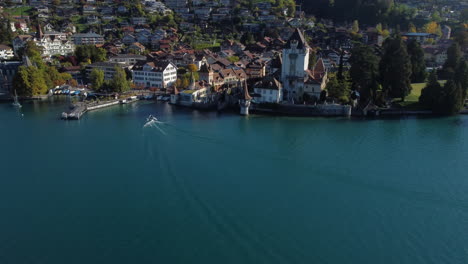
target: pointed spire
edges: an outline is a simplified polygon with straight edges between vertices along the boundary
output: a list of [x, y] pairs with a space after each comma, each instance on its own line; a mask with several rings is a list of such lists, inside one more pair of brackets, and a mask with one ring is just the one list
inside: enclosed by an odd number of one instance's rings
[[40, 23], [38, 23], [37, 28], [37, 32], [36, 37], [37, 39], [41, 39], [43, 38], [43, 34], [42, 29]]
[[244, 84], [244, 95], [243, 99], [247, 101], [252, 99], [252, 98], [249, 94], [248, 89], [247, 82], [245, 79]]

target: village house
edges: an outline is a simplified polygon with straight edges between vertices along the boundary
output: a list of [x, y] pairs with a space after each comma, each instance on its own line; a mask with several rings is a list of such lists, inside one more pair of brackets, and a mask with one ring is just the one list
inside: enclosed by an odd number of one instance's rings
[[282, 84], [277, 79], [272, 76], [268, 76], [257, 82], [253, 86], [254, 93], [258, 96], [255, 96], [255, 101], [259, 103], [278, 103], [282, 101], [282, 95], [283, 93], [282, 88]]
[[177, 67], [174, 63], [167, 61], [138, 61], [132, 69], [133, 81], [135, 85], [146, 88], [166, 88], [172, 85], [176, 82], [177, 78]]
[[28, 33], [29, 31], [28, 23], [23, 19], [15, 19], [17, 20], [10, 23], [10, 27], [13, 32], [21, 31], [25, 33]]
[[246, 65], [246, 69], [245, 70], [250, 80], [251, 79], [257, 79], [265, 77], [266, 71], [266, 66], [264, 62], [258, 60], [254, 60]]
[[35, 38], [31, 35], [19, 35], [15, 37], [12, 42], [13, 46], [14, 53], [17, 54], [24, 46], [27, 41], [31, 41]]
[[138, 42], [135, 42], [128, 46], [127, 51], [127, 52], [136, 54], [140, 54], [144, 53], [146, 49], [145, 46]]
[[136, 37], [130, 34], [128, 34], [121, 38], [122, 43], [128, 46], [132, 44], [133, 43], [137, 42], [137, 39], [135, 38]]
[[328, 73], [326, 69], [322, 59], [319, 59], [315, 66], [314, 66], [312, 70], [307, 71], [308, 74], [305, 81], [304, 86], [304, 93], [308, 95], [311, 99], [312, 98], [318, 99], [320, 97], [320, 93], [325, 89], [328, 81]]

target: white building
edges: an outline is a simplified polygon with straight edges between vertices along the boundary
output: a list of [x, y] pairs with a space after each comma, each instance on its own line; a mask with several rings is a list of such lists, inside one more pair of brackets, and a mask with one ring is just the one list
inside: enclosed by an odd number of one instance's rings
[[306, 42], [302, 33], [299, 29], [296, 29], [288, 41], [283, 50], [283, 59], [281, 77], [284, 89], [284, 100], [292, 102], [299, 102], [303, 100], [304, 88], [304, 82], [306, 78], [309, 60], [309, 47]]
[[136, 63], [132, 70], [134, 84], [147, 88], [166, 88], [170, 86], [176, 82], [177, 78], [177, 67], [174, 63], [166, 61], [150, 62], [143, 61]]
[[269, 76], [264, 78], [260, 81], [254, 84], [253, 88], [256, 95], [260, 95], [254, 98], [257, 103], [278, 103], [282, 101], [283, 91], [282, 84], [272, 76]]
[[14, 53], [12, 48], [8, 46], [0, 44], [0, 60], [8, 60], [14, 57]]
[[75, 45], [68, 39], [68, 35], [66, 33], [56, 32], [46, 32], [42, 35], [41, 29], [34, 40], [35, 44], [42, 48], [42, 57], [49, 57], [55, 55], [68, 55], [73, 53], [75, 49]]
[[147, 57], [142, 55], [128, 54], [118, 54], [114, 56], [110, 58], [109, 57], [109, 62], [115, 62], [120, 63], [126, 65], [133, 65], [140, 61], [146, 61]]

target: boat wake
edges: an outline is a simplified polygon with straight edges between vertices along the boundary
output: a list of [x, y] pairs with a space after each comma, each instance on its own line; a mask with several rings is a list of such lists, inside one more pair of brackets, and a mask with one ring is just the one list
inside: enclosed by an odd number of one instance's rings
[[166, 123], [160, 121], [155, 117], [153, 115], [149, 115], [143, 128], [155, 128], [159, 130], [163, 135], [167, 135], [167, 133], [158, 125], [162, 125]]

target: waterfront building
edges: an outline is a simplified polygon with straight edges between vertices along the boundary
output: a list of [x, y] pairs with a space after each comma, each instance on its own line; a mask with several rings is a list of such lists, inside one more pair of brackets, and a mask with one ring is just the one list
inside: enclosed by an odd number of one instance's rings
[[8, 95], [12, 89], [12, 83], [15, 76], [18, 71], [18, 68], [24, 63], [21, 61], [3, 61], [5, 62], [0, 62], [0, 95]]
[[299, 29], [295, 29], [295, 30], [283, 49], [281, 79], [284, 89], [284, 100], [291, 102], [300, 102], [303, 100], [304, 88], [304, 82], [308, 73], [307, 72], [309, 60], [309, 47], [302, 33]]
[[261, 80], [261, 81], [256, 82], [253, 86], [254, 93], [260, 96], [255, 98], [255, 101], [259, 103], [279, 103], [282, 101], [283, 93], [283, 88], [281, 82], [272, 76], [268, 76]]
[[136, 63], [132, 69], [133, 81], [137, 86], [148, 88], [166, 88], [172, 85], [176, 82], [177, 78], [177, 66], [173, 63], [169, 61], [157, 61], [153, 62], [141, 61]]

